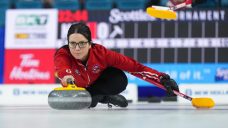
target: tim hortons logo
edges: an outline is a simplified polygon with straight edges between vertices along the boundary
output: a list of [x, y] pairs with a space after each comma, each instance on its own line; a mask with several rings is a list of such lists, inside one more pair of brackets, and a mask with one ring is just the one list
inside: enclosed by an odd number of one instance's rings
[[20, 56], [21, 61], [19, 65], [20, 66], [14, 66], [11, 72], [10, 73], [10, 79], [25, 80], [46, 80], [50, 79], [50, 73], [47, 71], [44, 72], [40, 71], [37, 69], [40, 65], [40, 60], [36, 59], [33, 58], [34, 55], [32, 54], [23, 54], [21, 55]]

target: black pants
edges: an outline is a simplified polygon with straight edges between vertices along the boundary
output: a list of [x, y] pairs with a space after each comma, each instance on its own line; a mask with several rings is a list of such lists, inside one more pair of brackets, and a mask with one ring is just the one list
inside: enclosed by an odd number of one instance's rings
[[126, 77], [125, 73], [121, 70], [116, 68], [110, 67], [106, 69], [105, 69], [101, 75], [90, 87], [86, 88], [90, 93], [92, 96], [97, 95], [115, 95], [120, 93], [125, 90], [128, 83], [127, 77]]

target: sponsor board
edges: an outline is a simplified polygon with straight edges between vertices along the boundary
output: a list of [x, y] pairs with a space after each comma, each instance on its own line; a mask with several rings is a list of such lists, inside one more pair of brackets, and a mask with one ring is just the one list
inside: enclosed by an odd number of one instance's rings
[[0, 28], [0, 83], [4, 82], [3, 81], [3, 72], [4, 58], [4, 28]]
[[[190, 11], [192, 10], [181, 11], [177, 11], [177, 15], [178, 15], [176, 20], [181, 21], [223, 21], [228, 19], [226, 19], [227, 11], [222, 9], [220, 10], [198, 10]], [[108, 18], [110, 23], [128, 22], [137, 21], [154, 21], [159, 20], [148, 15], [145, 11], [141, 9], [137, 10], [125, 11], [117, 9], [112, 9], [111, 11], [110, 9], [110, 14]]]
[[[22, 84], [19, 86], [16, 84], [5, 84], [2, 86], [0, 86], [0, 104], [1, 106], [6, 105], [48, 105], [48, 95], [54, 88], [59, 87], [60, 87], [60, 84], [33, 84], [32, 86], [29, 84]], [[130, 101], [133, 101], [133, 103], [136, 103], [138, 100], [137, 86], [133, 84], [129, 84], [127, 88], [122, 94], [127, 97], [125, 98]]]
[[6, 27], [6, 39], [5, 48], [8, 49], [19, 49], [40, 48], [47, 49], [51, 48], [55, 48], [55, 46], [57, 35], [57, 10], [53, 9], [37, 10], [33, 9], [25, 10], [27, 9], [19, 10], [9, 10], [11, 9], [7, 10], [6, 21], [7, 22]]
[[[157, 70], [161, 72], [164, 72], [170, 75], [171, 77], [172, 78], [177, 81], [178, 84], [187, 83], [228, 83], [228, 64], [224, 64], [226, 63], [222, 64], [144, 64], [149, 67]], [[150, 83], [146, 82], [135, 77], [127, 73], [127, 76], [130, 83], [134, 83], [140, 86], [141, 85], [151, 85]]]
[[60, 86], [61, 85], [53, 84], [48, 85], [46, 84], [35, 84], [31, 86], [27, 84], [23, 84], [19, 86], [15, 84], [13, 84], [7, 85], [7, 84], [0, 87], [0, 104], [3, 105], [48, 105], [48, 94], [55, 88]]
[[[198, 98], [203, 97], [212, 98], [215, 102], [215, 104], [228, 104], [228, 84], [181, 84], [180, 89], [181, 92], [185, 94], [194, 98]], [[181, 97], [178, 97], [178, 102], [181, 103], [192, 103], [187, 100]]]
[[10, 49], [12, 50], [7, 49], [5, 52], [5, 63], [4, 68], [5, 66], [4, 77], [4, 83], [34, 83], [54, 83], [55, 79], [54, 78], [54, 65], [53, 58], [55, 51], [55, 49], [46, 49], [40, 50], [36, 49], [30, 50], [26, 49], [20, 50]]
[[221, 82], [219, 81], [224, 81], [228, 82], [228, 67], [223, 66], [225, 67], [218, 67], [216, 70], [215, 81]]

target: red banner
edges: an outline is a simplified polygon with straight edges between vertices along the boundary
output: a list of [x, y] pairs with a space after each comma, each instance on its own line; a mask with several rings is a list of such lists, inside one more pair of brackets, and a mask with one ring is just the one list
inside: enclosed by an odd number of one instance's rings
[[5, 51], [5, 55], [4, 76], [4, 83], [35, 83], [53, 83], [55, 82], [54, 75], [54, 63], [53, 58], [55, 51], [55, 49], [43, 49], [45, 50], [34, 49], [30, 50], [26, 49], [18, 49], [16, 50], [8, 49]]

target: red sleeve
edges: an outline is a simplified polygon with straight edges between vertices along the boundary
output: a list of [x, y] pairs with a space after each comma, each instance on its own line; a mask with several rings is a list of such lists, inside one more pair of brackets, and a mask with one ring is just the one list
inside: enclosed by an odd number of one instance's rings
[[144, 77], [152, 79], [157, 81], [160, 82], [160, 79], [159, 79], [162, 74], [162, 73], [156, 70], [143, 65], [133, 59], [118, 53], [107, 49], [106, 54], [106, 59], [108, 63], [109, 66], [112, 66], [128, 72], [132, 74], [132, 75], [137, 74], [138, 74], [137, 77], [142, 76], [139, 78], [144, 79], [145, 79]]
[[59, 49], [56, 53], [54, 57], [55, 71], [57, 75], [57, 77], [61, 79], [66, 75], [72, 75], [71, 67], [70, 54], [67, 50], [67, 49], [63, 47]]

